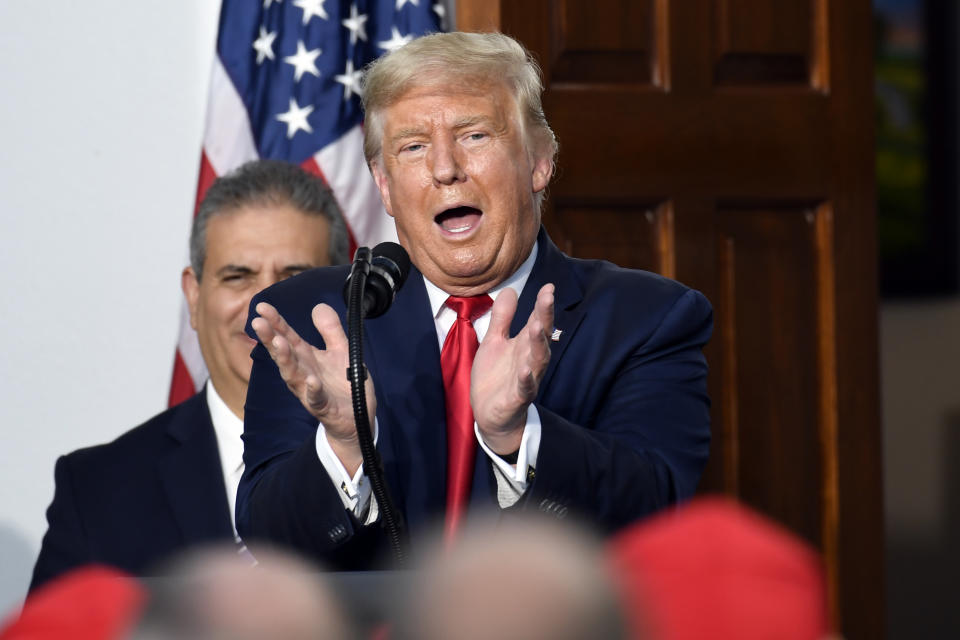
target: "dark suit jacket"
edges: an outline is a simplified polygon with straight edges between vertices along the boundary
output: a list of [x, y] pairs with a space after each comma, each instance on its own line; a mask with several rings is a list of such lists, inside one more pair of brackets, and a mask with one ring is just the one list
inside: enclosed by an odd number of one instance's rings
[[[535, 265], [521, 295], [511, 331], [514, 336], [528, 320], [539, 288], [550, 281], [556, 285], [555, 327], [561, 331], [535, 401], [542, 420], [542, 437], [534, 480], [514, 510], [541, 510], [559, 517], [574, 513], [606, 532], [693, 493], [708, 455], [710, 432], [705, 360], [701, 350], [712, 330], [712, 310], [704, 296], [676, 282], [647, 272], [623, 269], [604, 261], [577, 260], [562, 254], [541, 229]], [[363, 527], [345, 510], [315, 451], [315, 421], [286, 387], [265, 348], [257, 344], [245, 412], [245, 471], [237, 499], [238, 528], [245, 540], [264, 538], [295, 547], [340, 568], [359, 568], [370, 562], [377, 526]], [[380, 452], [392, 493], [413, 537], [443, 515], [445, 495], [446, 437], [439, 345], [422, 276], [414, 269], [387, 314], [365, 322], [364, 357], [376, 388]], [[313, 270], [270, 287], [252, 300], [251, 309], [262, 299], [273, 304], [301, 336], [318, 347], [322, 342], [310, 319], [311, 308], [322, 300], [345, 316], [341, 293], [348, 266]], [[494, 504], [492, 466], [479, 449], [470, 511]]]
[[48, 527], [34, 571], [30, 589], [76, 566], [91, 563], [109, 564], [136, 575], [145, 575], [158, 560], [194, 544], [234, 540], [218, 450], [205, 392], [201, 392], [183, 403], [160, 414], [107, 444], [81, 449], [58, 459], [55, 468], [55, 496], [47, 511]]

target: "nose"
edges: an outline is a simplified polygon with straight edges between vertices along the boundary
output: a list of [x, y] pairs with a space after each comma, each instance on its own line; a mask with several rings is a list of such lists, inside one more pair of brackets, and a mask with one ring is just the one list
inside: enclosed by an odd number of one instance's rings
[[464, 180], [466, 175], [463, 169], [457, 146], [453, 140], [441, 140], [433, 142], [428, 153], [428, 166], [435, 186], [450, 185]]
[[284, 276], [272, 269], [264, 269], [264, 275], [258, 285], [261, 291], [279, 282], [284, 279]]

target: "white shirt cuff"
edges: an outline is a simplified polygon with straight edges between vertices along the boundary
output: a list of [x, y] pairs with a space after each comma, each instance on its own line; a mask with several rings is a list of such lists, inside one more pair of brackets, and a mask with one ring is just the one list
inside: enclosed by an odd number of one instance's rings
[[[495, 474], [498, 484], [498, 500], [502, 508], [508, 507], [515, 503], [527, 488], [529, 471], [536, 467], [541, 437], [541, 423], [539, 413], [535, 406], [531, 403], [528, 408], [525, 426], [518, 453], [517, 463], [515, 467], [493, 452], [485, 443], [479, 431], [478, 424], [474, 425], [476, 436], [480, 446], [493, 463], [499, 472]], [[509, 484], [509, 488], [501, 485], [504, 481]]]
[[[378, 514], [376, 499], [372, 497], [370, 484], [364, 473], [364, 468], [362, 462], [352, 478], [348, 473], [342, 463], [332, 449], [326, 437], [324, 426], [319, 423], [316, 436], [316, 448], [318, 457], [335, 487], [344, 507], [365, 524], [370, 524], [376, 521]], [[375, 417], [373, 433], [374, 445], [378, 438], [378, 423]]]

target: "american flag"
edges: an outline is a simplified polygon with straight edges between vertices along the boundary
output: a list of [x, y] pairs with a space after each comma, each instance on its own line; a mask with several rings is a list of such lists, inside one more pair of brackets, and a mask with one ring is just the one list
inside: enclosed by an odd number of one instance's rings
[[[445, 5], [427, 0], [224, 0], [221, 9], [217, 47], [210, 82], [207, 116], [197, 193], [197, 204], [216, 177], [259, 157], [291, 161], [323, 177], [333, 190], [346, 217], [353, 245], [373, 245], [385, 240], [396, 240], [395, 228], [382, 207], [377, 190], [365, 166], [362, 149], [361, 70], [371, 60], [417, 36], [440, 30]], [[193, 395], [208, 377], [187, 310], [183, 305], [169, 402], [171, 406]]]

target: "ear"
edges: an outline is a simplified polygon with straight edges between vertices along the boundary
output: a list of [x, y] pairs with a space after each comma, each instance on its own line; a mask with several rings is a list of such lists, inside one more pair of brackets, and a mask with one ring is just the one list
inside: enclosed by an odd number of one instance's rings
[[188, 305], [191, 326], [195, 331], [197, 328], [196, 320], [200, 286], [192, 267], [188, 266], [183, 271], [181, 277], [181, 287]]
[[542, 153], [534, 155], [533, 159], [532, 174], [532, 184], [534, 193], [538, 193], [542, 191], [547, 187], [554, 172], [554, 165], [552, 155]]
[[370, 164], [370, 170], [380, 193], [381, 199], [388, 214], [393, 218], [392, 206], [390, 196], [388, 179], [382, 165], [382, 159], [375, 159]]

